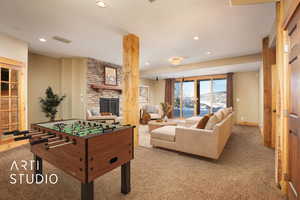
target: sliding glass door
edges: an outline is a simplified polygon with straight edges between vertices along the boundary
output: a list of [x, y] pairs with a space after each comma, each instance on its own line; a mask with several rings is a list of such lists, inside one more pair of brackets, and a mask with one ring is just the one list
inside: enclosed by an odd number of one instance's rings
[[212, 103], [211, 86], [211, 80], [201, 80], [198, 82], [199, 86], [199, 100], [200, 104], [199, 106], [200, 116], [203, 116], [211, 112]]
[[174, 89], [174, 98], [173, 103], [174, 101], [173, 106], [173, 116], [174, 118], [178, 118], [181, 117], [181, 82], [175, 82]]
[[199, 98], [200, 102], [199, 109], [199, 115], [202, 116], [209, 113], [213, 113], [223, 108], [226, 108], [227, 104], [227, 80], [225, 79], [214, 79], [210, 80], [201, 80], [198, 82], [199, 86]]
[[221, 109], [227, 107], [227, 80], [225, 79], [215, 79], [217, 80], [212, 80], [212, 100], [213, 98], [212, 105], [212, 112], [216, 112]]
[[182, 82], [182, 98], [183, 102], [182, 109], [182, 115], [185, 119], [186, 118], [194, 116], [194, 106], [195, 106], [194, 102], [195, 96], [194, 85], [194, 81], [189, 81], [187, 82]]
[[173, 118], [186, 118], [198, 115], [203, 116], [206, 114], [211, 113], [217, 112], [219, 109], [227, 107], [227, 78], [220, 78], [216, 79], [212, 78], [210, 79], [198, 80], [175, 82], [174, 89], [173, 114]]

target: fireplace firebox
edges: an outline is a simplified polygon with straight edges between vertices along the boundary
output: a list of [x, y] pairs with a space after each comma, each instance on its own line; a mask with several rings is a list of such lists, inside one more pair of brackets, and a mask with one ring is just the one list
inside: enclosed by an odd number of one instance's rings
[[108, 112], [113, 114], [114, 115], [119, 116], [119, 98], [100, 98], [100, 113], [104, 112]]

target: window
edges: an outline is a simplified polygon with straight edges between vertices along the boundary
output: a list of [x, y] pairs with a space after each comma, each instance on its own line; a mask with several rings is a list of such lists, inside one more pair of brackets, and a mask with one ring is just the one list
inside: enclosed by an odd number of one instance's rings
[[175, 82], [174, 89], [174, 101], [173, 106], [174, 104], [173, 109], [173, 117], [178, 118], [182, 115], [180, 114], [181, 106], [181, 82]]
[[175, 82], [174, 89], [173, 117], [178, 118], [182, 118], [180, 117], [186, 118], [198, 115], [202, 116], [209, 113], [213, 113], [223, 108], [227, 107], [227, 80], [225, 76], [217, 77], [213, 76], [215, 77], [210, 77], [204, 80], [203, 77], [197, 77], [202, 80], [197, 80], [181, 81]]
[[10, 131], [18, 129], [19, 124], [18, 101], [18, 71], [11, 69], [4, 68], [0, 68], [0, 75], [1, 79], [0, 81], [1, 85], [0, 86], [0, 132]]
[[227, 80], [225, 79], [214, 79], [210, 80], [201, 80], [197, 83], [199, 84], [200, 104], [199, 108], [200, 112], [200, 116], [202, 116], [209, 113], [213, 113], [227, 106]]

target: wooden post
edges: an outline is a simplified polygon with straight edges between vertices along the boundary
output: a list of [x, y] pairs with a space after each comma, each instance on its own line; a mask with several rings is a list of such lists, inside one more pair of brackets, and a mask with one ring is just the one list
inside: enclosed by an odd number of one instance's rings
[[271, 56], [271, 52], [269, 48], [269, 37], [267, 37], [263, 39], [263, 49], [262, 53], [263, 65], [264, 87], [264, 123], [263, 121], [264, 126], [263, 130], [264, 140], [264, 145], [268, 147], [271, 147], [272, 139], [272, 92], [272, 69]]
[[123, 88], [122, 92], [123, 98], [122, 103], [123, 101], [123, 124], [129, 124], [137, 126], [134, 130], [134, 144], [137, 145], [138, 143], [138, 135], [139, 113], [139, 38], [133, 34], [129, 34], [123, 37], [123, 77], [122, 84]]

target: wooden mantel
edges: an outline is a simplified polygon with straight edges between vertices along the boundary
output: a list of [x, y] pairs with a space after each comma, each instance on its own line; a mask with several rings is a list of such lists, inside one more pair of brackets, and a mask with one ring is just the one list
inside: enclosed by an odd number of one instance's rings
[[122, 88], [118, 86], [105, 85], [91, 84], [90, 87], [95, 90], [97, 91], [102, 90], [112, 90], [117, 91], [121, 93], [122, 93]]

